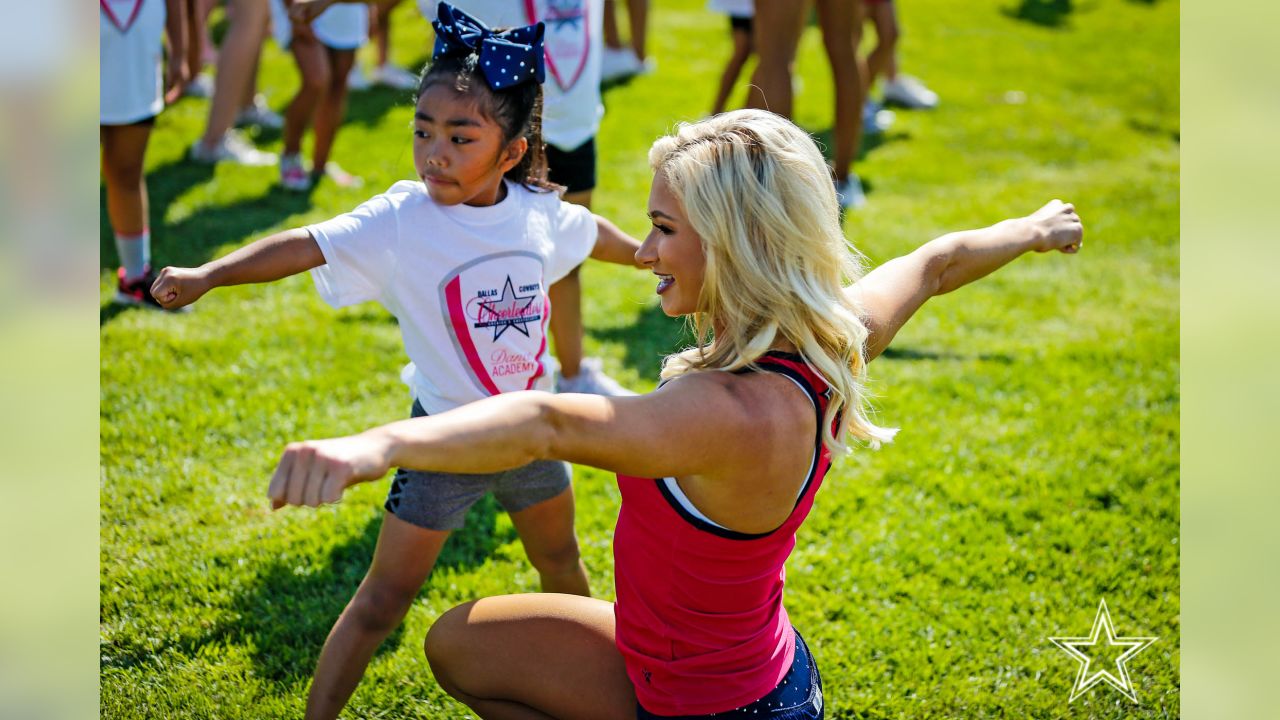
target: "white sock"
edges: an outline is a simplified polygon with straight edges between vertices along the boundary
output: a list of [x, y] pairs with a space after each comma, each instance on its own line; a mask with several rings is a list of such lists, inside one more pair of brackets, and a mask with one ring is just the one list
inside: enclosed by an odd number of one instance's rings
[[115, 234], [115, 242], [118, 255], [125, 272], [125, 281], [135, 280], [145, 275], [150, 259], [150, 239], [149, 230], [143, 230], [141, 234], [133, 235]]

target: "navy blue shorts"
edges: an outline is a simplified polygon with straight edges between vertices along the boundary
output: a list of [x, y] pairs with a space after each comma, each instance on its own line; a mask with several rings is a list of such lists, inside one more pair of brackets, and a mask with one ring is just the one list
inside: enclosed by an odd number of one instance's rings
[[810, 651], [799, 632], [795, 631], [795, 656], [791, 668], [778, 686], [763, 697], [745, 706], [724, 712], [693, 716], [661, 716], [650, 713], [637, 704], [637, 720], [753, 720], [768, 718], [774, 720], [821, 720], [825, 717], [822, 683], [818, 669]]

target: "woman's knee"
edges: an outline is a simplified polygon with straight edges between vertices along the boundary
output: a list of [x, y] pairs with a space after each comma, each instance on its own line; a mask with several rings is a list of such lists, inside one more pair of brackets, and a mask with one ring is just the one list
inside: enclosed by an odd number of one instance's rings
[[456, 682], [456, 670], [470, 645], [467, 639], [468, 629], [467, 619], [474, 601], [455, 607], [441, 615], [430, 628], [424, 641], [424, 652], [433, 673], [441, 687], [455, 697], [461, 691]]

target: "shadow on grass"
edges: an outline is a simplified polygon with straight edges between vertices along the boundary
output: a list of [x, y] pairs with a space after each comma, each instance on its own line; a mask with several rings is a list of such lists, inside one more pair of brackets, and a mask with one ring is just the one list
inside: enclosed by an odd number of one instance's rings
[[1073, 0], [1023, 0], [1015, 7], [1006, 7], [1001, 9], [1001, 13], [1007, 17], [1028, 22], [1045, 27], [1058, 28], [1065, 24], [1068, 16], [1074, 11]]
[[[283, 553], [252, 576], [252, 588], [234, 598], [227, 609], [228, 622], [214, 624], [207, 632], [157, 650], [153, 647], [124, 647], [103, 662], [103, 667], [126, 668], [148, 664], [167, 650], [189, 658], [197, 657], [211, 648], [239, 647], [251, 650], [256, 674], [273, 682], [300, 683], [310, 679], [323, 645], [336, 620], [354, 594], [371, 563], [382, 522], [382, 515], [371, 518], [359, 535], [334, 549], [319, 566], [323, 570], [305, 573], [298, 557]], [[499, 507], [492, 496], [487, 496], [469, 511], [465, 528], [452, 534], [441, 553], [436, 567], [466, 570], [482, 564], [498, 547], [515, 539], [514, 530], [495, 532]], [[403, 640], [403, 626], [398, 626], [377, 649], [375, 657], [397, 649]], [[430, 578], [418, 595], [432, 592]], [[409, 638], [416, 644], [422, 638]], [[236, 559], [224, 560], [234, 565]]]
[[1015, 362], [1011, 356], [1004, 354], [982, 354], [970, 355], [955, 353], [930, 351], [899, 347], [887, 347], [879, 357], [888, 360], [915, 361], [969, 361], [974, 360], [1009, 365]]
[[599, 340], [620, 343], [625, 349], [622, 363], [633, 370], [642, 378], [655, 379], [660, 375], [662, 358], [681, 348], [690, 346], [694, 340], [684, 321], [666, 316], [658, 304], [645, 307], [636, 317], [635, 321], [629, 326], [593, 330], [589, 333]]

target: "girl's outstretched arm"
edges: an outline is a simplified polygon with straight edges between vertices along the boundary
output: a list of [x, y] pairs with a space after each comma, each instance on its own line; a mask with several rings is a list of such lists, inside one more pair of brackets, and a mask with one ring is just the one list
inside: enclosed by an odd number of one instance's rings
[[151, 294], [166, 309], [176, 309], [194, 302], [210, 290], [217, 287], [253, 283], [269, 282], [300, 273], [325, 264], [325, 259], [317, 243], [306, 229], [298, 228], [274, 234], [196, 268], [164, 267], [151, 288]]
[[640, 246], [640, 242], [625, 233], [610, 221], [598, 215], [594, 215], [598, 230], [597, 240], [590, 256], [597, 260], [636, 267], [643, 267], [634, 257]]
[[349, 485], [381, 478], [393, 467], [460, 473], [486, 473], [518, 467], [538, 459], [559, 459], [640, 477], [697, 476], [714, 479], [747, 476], [771, 460], [781, 447], [795, 446], [795, 436], [812, 437], [812, 405], [785, 377], [756, 379], [749, 388], [737, 375], [707, 372], [680, 377], [649, 394], [630, 398], [528, 391], [499, 394], [441, 414], [388, 424], [353, 436], [289, 444], [283, 454], [267, 491], [274, 507], [336, 502]]
[[878, 356], [889, 344], [898, 331], [929, 298], [950, 292], [987, 275], [1029, 251], [1077, 253], [1082, 245], [1083, 226], [1072, 205], [1054, 199], [1030, 216], [1006, 220], [984, 229], [950, 233], [929, 242], [907, 255], [892, 260], [876, 268], [845, 291], [862, 308], [864, 321], [870, 331], [865, 350], [868, 362]]

